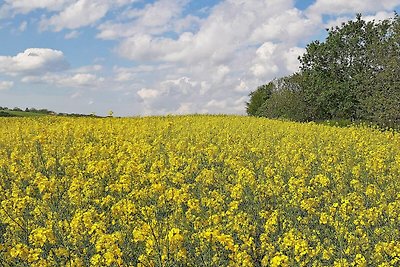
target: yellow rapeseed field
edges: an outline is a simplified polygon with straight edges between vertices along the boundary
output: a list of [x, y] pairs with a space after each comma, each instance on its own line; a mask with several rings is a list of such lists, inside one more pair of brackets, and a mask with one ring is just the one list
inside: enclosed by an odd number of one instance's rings
[[303, 124], [237, 116], [169, 116], [141, 118], [62, 118], [56, 117], [34, 118], [0, 118], [0, 266], [164, 266], [400, 266], [400, 134], [368, 128], [336, 128], [309, 123]]

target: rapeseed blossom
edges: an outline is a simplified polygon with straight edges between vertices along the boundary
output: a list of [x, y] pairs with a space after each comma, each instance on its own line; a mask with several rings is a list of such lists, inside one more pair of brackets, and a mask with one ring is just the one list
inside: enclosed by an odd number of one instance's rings
[[338, 128], [307, 123], [303, 124], [237, 116], [169, 116], [141, 118], [63, 118], [55, 117], [33, 118], [0, 118], [0, 266], [4, 266], [271, 266], [400, 266], [400, 133], [361, 127]]

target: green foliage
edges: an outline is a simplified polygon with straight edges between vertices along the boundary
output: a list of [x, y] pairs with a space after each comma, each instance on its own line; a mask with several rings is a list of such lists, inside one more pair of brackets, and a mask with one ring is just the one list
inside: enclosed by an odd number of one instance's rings
[[358, 15], [356, 20], [343, 23], [341, 27], [331, 28], [325, 42], [313, 42], [307, 46], [305, 54], [300, 58], [301, 66], [301, 77], [300, 84], [304, 92], [306, 102], [309, 109], [309, 120], [331, 119], [372, 120], [382, 124], [388, 121], [398, 120], [399, 109], [395, 107], [399, 96], [399, 62], [400, 58], [399, 35], [399, 18], [396, 13], [395, 18], [377, 22], [373, 21], [367, 22], [362, 19], [361, 15]]
[[25, 112], [39, 113], [42, 114], [54, 114], [55, 112], [45, 109], [28, 108], [27, 108], [26, 107]]
[[6, 107], [0, 107], [0, 117], [38, 117], [50, 115], [54, 116], [58, 116], [79, 117], [91, 117], [102, 118], [99, 116], [97, 116], [93, 113], [89, 115], [85, 114], [69, 113], [57, 113], [53, 111], [45, 109], [27, 108], [26, 107], [24, 111], [20, 108], [16, 107], [12, 109], [10, 109]]
[[46, 114], [30, 112], [21, 111], [9, 110], [5, 112], [8, 113], [12, 115], [12, 116], [21, 117], [36, 117], [45, 116]]
[[294, 75], [276, 80], [275, 83], [274, 89], [270, 97], [262, 104], [261, 109], [261, 115], [265, 117], [272, 118], [279, 118], [290, 119], [298, 121], [302, 121], [306, 120], [306, 108], [303, 94], [298, 85], [297, 80], [299, 75]]
[[0, 117], [15, 117], [16, 115], [11, 114], [8, 112], [6, 112], [2, 110], [0, 110]]
[[315, 41], [307, 45], [305, 54], [299, 58], [301, 65], [300, 72], [288, 77], [279, 79], [269, 96], [260, 104], [262, 98], [256, 93], [259, 89], [250, 94], [250, 101], [247, 105], [248, 115], [261, 115], [273, 118], [281, 117], [301, 121], [341, 120], [360, 121], [370, 121], [382, 126], [392, 126], [400, 124], [400, 19], [396, 12], [394, 18], [378, 21], [364, 21], [359, 14], [355, 20], [344, 23], [339, 27], [328, 29], [328, 36], [324, 42]]
[[44, 109], [27, 108], [24, 110], [20, 109], [22, 108], [15, 107], [12, 109], [10, 109], [6, 107], [0, 107], [0, 117], [36, 117], [55, 114], [55, 112]]
[[257, 89], [249, 94], [250, 98], [249, 102], [246, 103], [246, 110], [248, 115], [253, 116], [261, 116], [262, 114], [262, 110], [261, 108], [265, 101], [271, 96], [274, 85], [272, 82], [268, 83], [269, 84], [259, 86]]

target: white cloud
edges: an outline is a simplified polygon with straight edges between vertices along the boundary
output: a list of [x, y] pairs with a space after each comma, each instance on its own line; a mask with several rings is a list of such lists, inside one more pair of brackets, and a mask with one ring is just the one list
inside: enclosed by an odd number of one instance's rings
[[[326, 23], [325, 23], [324, 27], [328, 29], [336, 27], [337, 25], [339, 28], [342, 24], [351, 20], [355, 21], [357, 19], [353, 16], [340, 16], [335, 18], [332, 20], [330, 20]], [[362, 19], [366, 21], [371, 21], [375, 20], [376, 22], [384, 20], [389, 18], [393, 18], [393, 12], [389, 11], [389, 12], [384, 11], [380, 11], [373, 15], [371, 15], [363, 16]]]
[[218, 101], [218, 100], [213, 99], [209, 101], [206, 105], [207, 108], [215, 108], [222, 109], [226, 108], [226, 106], [227, 104], [225, 100]]
[[14, 82], [12, 81], [0, 81], [0, 91], [3, 90], [7, 90], [13, 87], [14, 86]]
[[20, 32], [24, 32], [26, 30], [28, 23], [25, 21], [23, 21], [18, 28], [18, 29]]
[[173, 28], [175, 32], [180, 33], [186, 32], [189, 31], [197, 31], [203, 21], [204, 20], [200, 18], [192, 15], [187, 15], [186, 17], [178, 19], [173, 22]]
[[311, 15], [316, 15], [327, 14], [338, 15], [360, 13], [368, 13], [382, 11], [393, 11], [396, 6], [400, 5], [400, 0], [382, 0], [378, 1], [374, 0], [354, 0], [350, 1], [346, 0], [334, 0], [336, 1], [328, 0], [317, 0], [313, 5], [309, 7], [307, 12]]
[[[278, 46], [271, 42], [266, 42], [256, 50], [256, 54], [255, 63], [251, 68], [250, 70], [251, 70], [254, 76], [259, 78], [264, 77], [268, 75], [272, 75], [276, 74], [279, 70], [278, 66], [274, 63], [274, 58], [276, 54], [275, 52]], [[265, 63], [268, 62], [267, 64]]]
[[49, 73], [42, 76], [27, 76], [22, 78], [21, 81], [25, 83], [36, 83], [53, 85], [58, 87], [65, 88], [81, 88], [98, 89], [103, 85], [105, 81], [105, 77], [100, 77], [94, 74], [88, 73], [66, 74], [53, 74]]
[[245, 81], [244, 81], [240, 79], [239, 80], [238, 78], [239, 82], [235, 88], [236, 91], [241, 92], [248, 92], [250, 90]]
[[[42, 17], [40, 24], [40, 30], [46, 30], [50, 29], [54, 31], [60, 31], [64, 29], [72, 29], [72, 30], [87, 26], [93, 25], [105, 16], [110, 10], [124, 6], [137, 1], [138, 0], [74, 0], [64, 1], [60, 0], [56, 10], [60, 11], [50, 17]], [[53, 6], [48, 3], [48, 5], [42, 5], [48, 9]], [[37, 6], [30, 9], [31, 10], [41, 7]]]
[[298, 58], [298, 57], [303, 55], [306, 51], [306, 49], [305, 48], [297, 47], [292, 47], [285, 51], [284, 52], [283, 58], [284, 58], [287, 71], [291, 73], [297, 72], [299, 70], [300, 64]]
[[103, 66], [98, 64], [94, 64], [96, 65], [92, 65], [82, 66], [78, 68], [71, 70], [71, 72], [76, 73], [87, 73], [98, 72], [102, 70], [103, 70]]
[[[188, 1], [186, 0], [160, 0], [151, 4], [147, 4], [143, 9], [132, 9], [125, 11], [120, 17], [128, 22], [120, 22], [108, 21], [100, 25], [98, 28], [100, 32], [97, 37], [101, 39], [117, 39], [123, 37], [127, 37], [146, 34], [160, 34], [168, 30], [172, 22], [180, 16], [183, 8]], [[193, 17], [192, 22], [196, 21]]]
[[189, 114], [193, 112], [191, 108], [192, 104], [193, 103], [180, 103], [180, 105], [178, 109], [174, 111], [174, 114], [180, 114], [184, 115], [185, 114]]
[[126, 82], [135, 80], [138, 76], [134, 73], [127, 71], [120, 71], [116, 74], [115, 79], [115, 81], [120, 82]]
[[286, 10], [282, 10], [278, 13], [274, 15], [269, 16], [266, 20], [262, 21], [261, 25], [257, 26], [252, 33], [250, 38], [253, 42], [278, 41], [291, 42], [296, 42], [302, 38], [306, 38], [313, 33], [315, 29], [319, 26], [319, 20], [309, 18], [304, 15], [302, 11], [292, 8]]
[[381, 21], [386, 19], [393, 18], [394, 14], [393, 11], [385, 12], [387, 11], [380, 11], [373, 15], [371, 15], [363, 16], [363, 19], [367, 21], [373, 21], [373, 20], [377, 21]]
[[69, 66], [64, 56], [63, 52], [56, 50], [41, 48], [30, 48], [14, 56], [0, 56], [0, 73], [13, 76], [20, 76], [23, 83], [38, 84], [47, 84], [67, 88], [94, 88], [101, 87], [105, 80], [105, 78], [94, 74], [103, 70], [103, 66], [98, 64], [78, 67], [80, 68], [69, 69]]
[[80, 92], [76, 92], [70, 96], [71, 99], [75, 99], [78, 98], [82, 96], [82, 93]]
[[65, 35], [64, 38], [65, 39], [67, 40], [72, 39], [78, 38], [81, 33], [78, 31], [74, 30], [70, 32]]
[[142, 89], [137, 92], [137, 93], [143, 100], [148, 99], [155, 98], [161, 94], [161, 92], [157, 90], [153, 89], [142, 88]]
[[60, 13], [51, 17], [47, 19], [42, 20], [40, 24], [42, 30], [52, 28], [56, 31], [59, 31], [65, 28], [70, 29], [75, 29], [92, 24], [100, 19], [105, 16], [109, 8], [108, 3], [103, 1], [89, 0], [80, 0], [70, 5]]
[[159, 75], [170, 69], [174, 69], [174, 66], [169, 64], [157, 64], [155, 65], [139, 65], [135, 67], [129, 67], [131, 68], [114, 66], [113, 68], [114, 80], [117, 82], [128, 82], [136, 80], [139, 81], [143, 81], [143, 79], [147, 76], [153, 76], [153, 80], [157, 74]]
[[68, 68], [68, 64], [64, 56], [63, 52], [57, 50], [42, 48], [30, 48], [14, 56], [0, 56], [0, 73], [4, 73], [10, 75], [16, 75], [20, 74], [27, 75], [36, 75], [49, 72], [55, 72], [64, 70]]
[[185, 0], [159, 0], [152, 4], [148, 4], [142, 9], [134, 9], [130, 10], [125, 13], [125, 17], [128, 18], [137, 20], [142, 27], [157, 27], [162, 26], [169, 22], [172, 18], [177, 17], [180, 13], [183, 6], [189, 1]]
[[[305, 11], [295, 9], [294, 0], [221, 0], [213, 6], [205, 8], [206, 12], [191, 12], [187, 6], [191, 0], [157, 0], [144, 2], [140, 0], [6, 0], [0, 9], [0, 14], [6, 12], [10, 14], [27, 13], [40, 8], [41, 17], [26, 19], [30, 27], [38, 22], [42, 30], [62, 31], [65, 40], [85, 35], [87, 26], [96, 28], [98, 41], [112, 40], [115, 45], [113, 52], [123, 58], [124, 66], [108, 66], [110, 57], [104, 53], [108, 45], [100, 45], [98, 58], [86, 61], [95, 64], [68, 69], [63, 53], [55, 50], [35, 52], [26, 51], [15, 56], [0, 56], [0, 73], [22, 77], [21, 81], [33, 86], [38, 83], [60, 88], [73, 88], [68, 93], [68, 98], [87, 104], [89, 100], [94, 101], [93, 109], [112, 101], [130, 104], [130, 108], [141, 114], [192, 113], [244, 113], [246, 100], [250, 91], [274, 78], [290, 74], [298, 70], [299, 64], [297, 57], [305, 52], [304, 45], [320, 35], [324, 28], [354, 17], [357, 12], [366, 12], [366, 19], [383, 19], [391, 16], [391, 11], [400, 1], [389, 0], [377, 1], [368, 0], [342, 1], [318, 0]], [[14, 29], [27, 26], [10, 23]], [[98, 89], [95, 96], [91, 88]], [[132, 64], [126, 64], [126, 59], [131, 60]], [[333, 19], [327, 22], [326, 17]], [[101, 93], [105, 99], [100, 99]]]
[[[251, 45], [260, 45], [267, 41], [282, 42], [296, 44], [300, 38], [305, 38], [313, 33], [313, 29], [317, 28], [319, 21], [314, 21], [307, 18], [298, 10], [292, 7], [292, 1], [253, 1], [225, 1], [215, 7], [208, 18], [201, 21], [198, 32], [184, 32], [179, 34], [178, 38], [172, 38], [155, 36], [150, 33], [137, 32], [119, 36], [126, 37], [121, 43], [117, 50], [120, 55], [129, 59], [142, 61], [147, 60], [194, 63], [200, 60], [210, 59], [216, 62], [223, 62], [238, 54], [240, 50]], [[259, 10], [266, 11], [261, 14]]]
[[101, 77], [97, 77], [96, 75], [88, 73], [79, 73], [72, 76], [68, 77], [61, 78], [60, 80], [54, 82], [59, 86], [72, 87], [98, 87], [100, 82], [101, 84], [104, 80], [105, 79]]
[[16, 14], [20, 13], [25, 14], [30, 12], [36, 9], [46, 9], [50, 11], [56, 11], [60, 10], [72, 2], [75, 2], [72, 0], [4, 0], [3, 4], [0, 8], [3, 13], [7, 13]]
[[[112, 38], [122, 38], [121, 42], [116, 51], [123, 57], [139, 62], [151, 62], [166, 63], [173, 67], [151, 80], [144, 81], [144, 86], [137, 93], [140, 97], [146, 113], [175, 112], [184, 110], [194, 112], [212, 112], [243, 113], [245, 109], [245, 99], [250, 91], [274, 78], [289, 74], [298, 69], [299, 64], [297, 57], [303, 53], [304, 49], [299, 47], [299, 43], [310, 37], [316, 29], [321, 28], [321, 21], [317, 19], [310, 19], [302, 12], [294, 8], [293, 1], [261, 1], [257, 0], [241, 1], [222, 1], [210, 10], [208, 17], [197, 20], [195, 27], [186, 26], [176, 28], [177, 23], [169, 21], [165, 32], [173, 31], [177, 34], [177, 38], [163, 36], [158, 33], [146, 32], [127, 32], [120, 29], [125, 34], [114, 34]], [[119, 82], [141, 79], [142, 74], [127, 72], [118, 72]], [[182, 28], [189, 31], [179, 33]], [[265, 10], [262, 14], [258, 10]]]

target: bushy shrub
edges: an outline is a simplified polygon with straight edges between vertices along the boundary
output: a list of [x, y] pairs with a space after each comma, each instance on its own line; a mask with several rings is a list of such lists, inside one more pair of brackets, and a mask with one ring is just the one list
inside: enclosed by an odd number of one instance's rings
[[262, 116], [263, 111], [262, 106], [269, 97], [271, 96], [274, 85], [271, 81], [270, 83], [263, 85], [260, 86], [254, 91], [249, 94], [250, 98], [249, 102], [246, 103], [246, 110], [248, 115], [253, 116]]
[[298, 121], [305, 121], [307, 118], [306, 107], [301, 92], [285, 89], [273, 93], [270, 98], [266, 100], [262, 106], [262, 116], [270, 118], [279, 118], [290, 119]]

